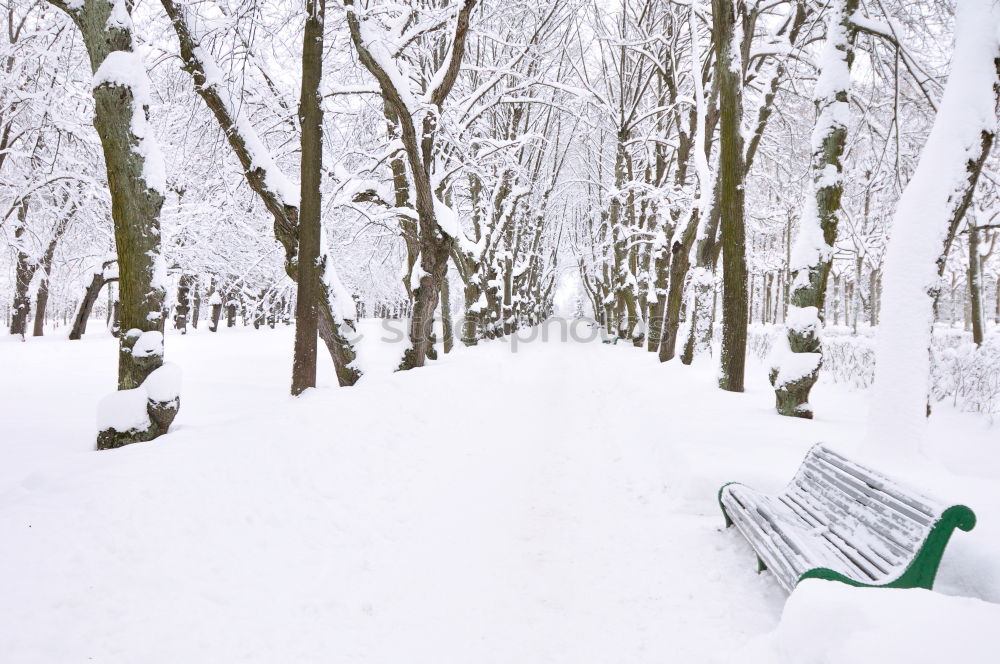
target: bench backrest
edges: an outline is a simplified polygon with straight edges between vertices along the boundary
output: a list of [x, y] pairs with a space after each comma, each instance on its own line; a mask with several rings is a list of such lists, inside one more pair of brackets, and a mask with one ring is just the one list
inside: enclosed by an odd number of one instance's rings
[[856, 563], [876, 575], [889, 574], [912, 559], [947, 506], [897, 483], [875, 471], [864, 467], [821, 445], [816, 445], [809, 452], [792, 482], [786, 499], [799, 503], [799, 508], [815, 515], [816, 521], [828, 528], [831, 539], [842, 541], [860, 554]]

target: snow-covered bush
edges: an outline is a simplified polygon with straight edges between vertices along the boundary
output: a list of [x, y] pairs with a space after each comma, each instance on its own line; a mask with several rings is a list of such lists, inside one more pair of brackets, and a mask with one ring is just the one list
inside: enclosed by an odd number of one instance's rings
[[950, 399], [960, 410], [993, 414], [1000, 413], [1000, 332], [994, 331], [978, 349], [971, 341], [954, 334], [947, 334], [936, 337], [931, 360], [931, 384], [932, 396], [937, 400]]
[[834, 382], [848, 384], [858, 388], [870, 387], [874, 380], [875, 353], [874, 342], [872, 338], [864, 336], [830, 335], [822, 339], [823, 364], [821, 372]]
[[[996, 330], [986, 338], [982, 346], [976, 349], [969, 333], [957, 329], [946, 328], [935, 330], [931, 355], [930, 393], [934, 402], [950, 399], [955, 406], [964, 411], [991, 414], [1000, 413], [1000, 330]], [[847, 327], [831, 327], [823, 330], [821, 334], [823, 361], [821, 372], [822, 379], [863, 389], [871, 386], [874, 380], [875, 357], [874, 330], [867, 328], [854, 335]], [[781, 326], [755, 324], [748, 327], [748, 353], [763, 363], [770, 353], [776, 336], [782, 333]]]

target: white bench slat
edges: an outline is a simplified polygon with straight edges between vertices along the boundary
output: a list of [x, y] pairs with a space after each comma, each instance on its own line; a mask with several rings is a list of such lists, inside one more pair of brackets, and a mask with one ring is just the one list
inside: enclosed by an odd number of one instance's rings
[[842, 551], [818, 541], [824, 528], [817, 528], [771, 497], [756, 493], [744, 487], [735, 487], [732, 493], [741, 504], [736, 511], [745, 519], [749, 520], [760, 535], [771, 543], [764, 552], [758, 549], [761, 558], [770, 569], [781, 569], [783, 576], [794, 581], [804, 572], [820, 563], [824, 566], [858, 578], [876, 578], [877, 574], [851, 558], [849, 552]]
[[[871, 502], [887, 507], [887, 515], [895, 519], [896, 513], [921, 527], [929, 527], [941, 512], [942, 506], [938, 507], [933, 513], [927, 514], [924, 510], [931, 508], [924, 506], [920, 509], [897, 499], [863, 480], [849, 473], [838, 472], [841, 468], [832, 463], [820, 458], [805, 461], [803, 466], [812, 469], [828, 477], [840, 487], [849, 487], [852, 491], [851, 495], [861, 502]], [[900, 524], [905, 526], [905, 522], [897, 519]]]
[[841, 557], [844, 564], [849, 568], [856, 568], [873, 579], [885, 575], [893, 566], [894, 562], [881, 557], [874, 559], [870, 556], [865, 556], [862, 562], [853, 557], [857, 550], [853, 545], [836, 531], [834, 524], [820, 512], [816, 512], [806, 508], [803, 504], [807, 503], [808, 495], [797, 492], [790, 492], [783, 497], [783, 501], [815, 527], [824, 529], [822, 536], [836, 551]]
[[936, 519], [941, 513], [945, 506], [938, 501], [924, 495], [913, 493], [907, 493], [900, 485], [889, 478], [848, 459], [828, 448], [820, 447], [817, 451], [817, 456], [836, 466], [845, 472], [853, 475], [884, 494], [922, 513], [931, 519]]
[[759, 556], [785, 589], [790, 592], [794, 587], [794, 583], [798, 576], [791, 563], [795, 555], [786, 551], [780, 553], [780, 545], [775, 542], [764, 529], [761, 522], [752, 520], [749, 516], [750, 512], [745, 509], [731, 493], [724, 499], [733, 523], [750, 543]]
[[[909, 555], [915, 551], [915, 545], [925, 536], [927, 528], [911, 522], [902, 520], [892, 515], [868, 515], [862, 511], [865, 505], [856, 499], [850, 489], [825, 478], [807, 471], [802, 478], [796, 481], [795, 485], [802, 494], [811, 496], [818, 504], [820, 509], [837, 516], [834, 520], [840, 524], [851, 524], [855, 521], [866, 526], [867, 530], [887, 544], [902, 549]], [[845, 539], [855, 539], [849, 535]]]

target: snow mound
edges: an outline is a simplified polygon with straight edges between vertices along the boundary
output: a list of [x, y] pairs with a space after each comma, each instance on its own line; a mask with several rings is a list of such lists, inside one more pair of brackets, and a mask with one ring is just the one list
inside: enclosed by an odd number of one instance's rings
[[146, 391], [150, 400], [161, 403], [172, 401], [180, 396], [182, 373], [180, 367], [175, 364], [167, 362], [155, 370], [147, 377], [142, 386]]
[[147, 410], [147, 391], [143, 387], [113, 392], [102, 398], [98, 405], [97, 420], [97, 431], [112, 429], [123, 432], [133, 429], [143, 430], [149, 427], [149, 421]]
[[799, 584], [786, 603], [780, 623], [773, 632], [752, 641], [737, 660], [746, 664], [858, 664], [896, 662], [915, 664], [950, 661], [972, 664], [996, 662], [995, 629], [1000, 623], [1000, 605], [971, 598], [949, 596], [921, 589], [857, 588], [831, 581], [807, 580]]

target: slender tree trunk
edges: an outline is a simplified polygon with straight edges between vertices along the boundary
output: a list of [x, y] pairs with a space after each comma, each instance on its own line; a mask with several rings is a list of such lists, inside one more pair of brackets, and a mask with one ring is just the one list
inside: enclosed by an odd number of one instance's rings
[[201, 302], [200, 284], [198, 279], [195, 279], [193, 289], [193, 307], [190, 322], [193, 328], [197, 329], [200, 316]]
[[737, 14], [742, 18], [746, 12], [743, 0], [737, 0], [735, 8], [732, 0], [713, 0], [713, 27], [716, 46], [716, 72], [720, 83], [720, 147], [719, 166], [720, 238], [723, 262], [723, 298], [722, 302], [723, 324], [719, 386], [726, 391], [743, 392], [747, 328], [747, 275], [745, 250], [744, 199], [744, 149], [741, 131], [742, 111], [742, 64], [735, 58], [738, 52], [733, 43]]
[[450, 293], [447, 269], [442, 282], [442, 308], [443, 348], [444, 353], [448, 353], [453, 349], [454, 341], [450, 307]]
[[17, 260], [15, 269], [14, 290], [10, 330], [10, 335], [20, 335], [23, 339], [27, 330], [27, 323], [30, 312], [30, 296], [29, 289], [37, 266], [23, 244], [28, 240], [24, 237], [27, 231], [26, 221], [29, 210], [29, 198], [25, 197], [18, 208], [17, 213], [17, 225], [14, 232], [14, 237], [17, 248]]
[[77, 340], [81, 339], [86, 330], [88, 322], [92, 312], [93, 307], [97, 300], [104, 285], [110, 281], [105, 279], [102, 271], [93, 275], [92, 280], [85, 291], [84, 296], [76, 315], [69, 337], [70, 340]]
[[663, 362], [670, 361], [675, 357], [680, 328], [680, 319], [684, 296], [685, 279], [690, 263], [690, 251], [695, 239], [700, 217], [698, 209], [693, 209], [689, 220], [679, 241], [675, 241], [671, 249], [670, 270], [670, 284], [666, 304], [666, 313], [664, 325], [664, 336], [659, 349], [659, 360]]
[[175, 329], [180, 330], [182, 334], [186, 334], [189, 321], [190, 305], [190, 297], [192, 276], [188, 274], [182, 274], [179, 280], [177, 292], [177, 304], [175, 309], [174, 324]]
[[299, 224], [298, 279], [295, 338], [291, 394], [297, 395], [316, 384], [316, 358], [318, 327], [317, 304], [321, 294], [317, 287], [321, 282], [319, 266], [321, 235], [321, 198], [320, 185], [322, 162], [323, 115], [321, 106], [320, 87], [322, 67], [325, 0], [306, 0], [306, 18], [303, 36], [302, 83], [299, 116], [301, 128], [301, 198]]
[[968, 281], [970, 297], [971, 323], [974, 343], [978, 346], [982, 345], [985, 336], [984, 323], [984, 317], [981, 260], [979, 252], [979, 243], [978, 230], [973, 223], [970, 223], [968, 232], [969, 236], [968, 242], [969, 256]]

